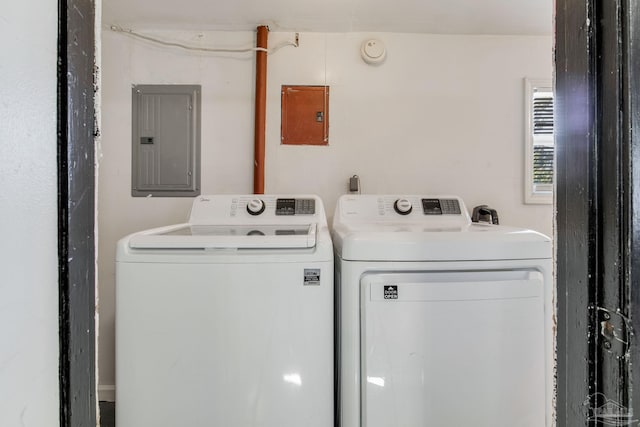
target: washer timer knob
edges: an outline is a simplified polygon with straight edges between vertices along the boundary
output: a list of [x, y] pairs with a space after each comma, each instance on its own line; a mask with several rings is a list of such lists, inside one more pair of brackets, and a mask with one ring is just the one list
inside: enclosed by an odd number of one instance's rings
[[264, 202], [260, 199], [253, 199], [248, 203], [246, 208], [248, 213], [254, 216], [260, 215], [265, 210], [265, 206]]
[[410, 201], [406, 199], [399, 199], [395, 201], [394, 205], [394, 209], [398, 214], [403, 215], [408, 215], [412, 210], [412, 205]]

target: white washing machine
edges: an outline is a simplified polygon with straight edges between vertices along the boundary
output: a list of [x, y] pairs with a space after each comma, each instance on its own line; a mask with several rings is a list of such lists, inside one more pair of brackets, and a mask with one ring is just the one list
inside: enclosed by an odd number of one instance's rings
[[549, 238], [534, 231], [496, 225], [471, 223], [463, 201], [455, 196], [411, 196], [345, 195], [338, 200], [332, 231], [336, 257], [336, 273], [338, 380], [338, 418], [340, 427], [412, 427], [417, 426], [532, 427], [551, 426], [553, 418], [553, 364], [554, 356], [551, 242]]
[[118, 241], [116, 262], [116, 424], [120, 427], [205, 426], [220, 427], [334, 427], [333, 348], [333, 251], [322, 202], [315, 196], [261, 196], [201, 196], [194, 201], [189, 222], [133, 234]]

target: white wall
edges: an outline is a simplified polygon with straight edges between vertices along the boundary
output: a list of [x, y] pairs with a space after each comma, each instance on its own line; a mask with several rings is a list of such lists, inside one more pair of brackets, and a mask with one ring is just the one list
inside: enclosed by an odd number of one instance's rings
[[0, 425], [8, 427], [21, 426], [59, 426], [58, 361], [59, 354], [58, 343], [57, 193], [56, 132], [56, 94], [57, 4], [53, 2], [4, 2], [0, 8], [0, 120], [0, 259], [1, 272], [0, 291]]
[[[327, 211], [332, 215], [337, 197], [346, 191], [348, 177], [358, 173], [365, 193], [454, 194], [462, 196], [469, 208], [485, 202], [498, 210], [503, 224], [529, 227], [551, 235], [552, 207], [523, 204], [523, 164], [524, 158], [523, 77], [552, 77], [552, 37], [442, 36], [410, 34], [335, 34], [301, 33], [299, 48], [285, 47], [268, 57], [266, 193], [317, 193], [323, 198]], [[131, 84], [175, 83], [202, 84], [202, 193], [247, 193], [252, 192], [254, 61], [251, 55], [226, 55], [196, 54], [157, 46], [106, 30], [102, 39], [102, 152], [99, 187], [99, 276], [100, 310], [99, 361], [102, 398], [108, 398], [114, 383], [114, 254], [117, 240], [130, 232], [186, 220], [192, 199], [186, 198], [134, 198], [130, 197], [131, 129]], [[280, 85], [330, 85], [330, 145], [326, 147], [280, 146]], [[162, 38], [219, 47], [246, 47], [254, 45], [254, 32], [219, 33], [156, 32]], [[388, 60], [378, 67], [366, 65], [359, 57], [360, 43], [373, 35], [387, 44]], [[294, 37], [289, 33], [270, 33], [270, 47]]]
[[[356, 174], [360, 177], [363, 191], [368, 193], [453, 194], [461, 196], [469, 209], [485, 202], [499, 211], [501, 223], [532, 228], [551, 236], [552, 206], [523, 205], [524, 121], [523, 77], [552, 77], [552, 42], [550, 37], [443, 36], [394, 34], [302, 34], [300, 48], [285, 48], [269, 58], [269, 92], [267, 141], [266, 190], [270, 192], [314, 192], [322, 197], [329, 212], [333, 212], [337, 195], [345, 191], [349, 176]], [[284, 84], [326, 84], [330, 86], [329, 147], [300, 147], [279, 145], [280, 121], [280, 86]], [[379, 66], [367, 65], [359, 56], [360, 43], [373, 35], [384, 42], [388, 50], [387, 62]], [[271, 40], [273, 45], [287, 35], [273, 34]]]

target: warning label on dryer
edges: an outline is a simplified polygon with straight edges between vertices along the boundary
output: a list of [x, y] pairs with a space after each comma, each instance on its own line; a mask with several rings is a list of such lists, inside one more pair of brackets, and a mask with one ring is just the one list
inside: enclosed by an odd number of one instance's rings
[[396, 285], [385, 285], [384, 288], [384, 299], [398, 299], [398, 286]]
[[320, 269], [304, 269], [304, 280], [303, 285], [306, 286], [319, 286], [320, 284]]

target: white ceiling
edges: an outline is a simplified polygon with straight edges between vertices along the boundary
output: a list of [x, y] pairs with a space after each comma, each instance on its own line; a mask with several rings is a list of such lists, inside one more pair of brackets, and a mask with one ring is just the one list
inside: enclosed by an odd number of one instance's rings
[[314, 0], [102, 0], [102, 20], [105, 25], [115, 24], [131, 28], [161, 28], [177, 30], [217, 30], [234, 31], [253, 30], [259, 25], [268, 25], [271, 31], [328, 32], [383, 32], [453, 34], [538, 35], [552, 35], [553, 0]]

